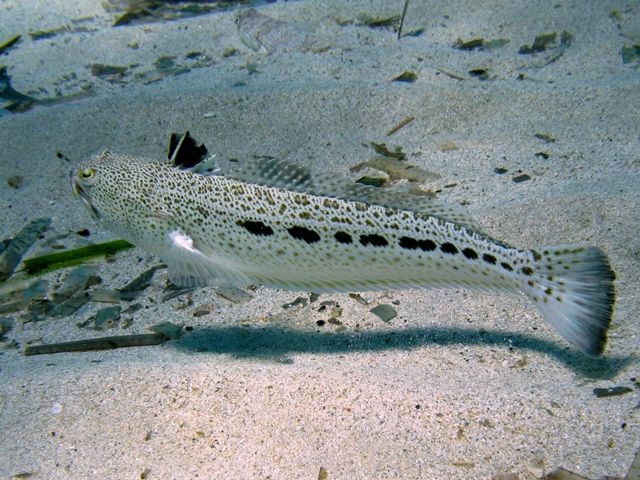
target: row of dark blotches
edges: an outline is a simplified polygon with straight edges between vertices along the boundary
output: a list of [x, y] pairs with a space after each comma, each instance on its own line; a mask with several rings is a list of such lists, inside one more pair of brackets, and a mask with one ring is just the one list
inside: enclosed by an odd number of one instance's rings
[[[421, 240], [406, 236], [399, 238], [399, 247], [409, 250], [435, 251], [438, 245], [430, 239]], [[292, 238], [311, 244], [320, 241], [320, 235], [313, 230], [299, 226], [294, 226], [287, 229]], [[259, 221], [242, 220], [236, 223], [250, 233], [259, 236], [269, 236], [274, 233], [271, 227]], [[377, 234], [361, 234], [358, 241], [364, 246], [384, 247], [390, 244], [386, 238]], [[343, 244], [353, 244], [353, 238], [348, 232], [339, 231], [334, 234], [335, 240]], [[459, 253], [458, 247], [449, 242], [440, 244], [440, 250], [444, 253], [454, 255]], [[467, 247], [460, 252], [468, 259], [473, 260], [479, 259], [479, 255], [474, 249]], [[493, 255], [486, 253], [482, 255], [482, 261], [492, 265], [497, 265], [497, 258]], [[501, 261], [500, 265], [507, 271], [513, 271], [513, 267], [508, 263]], [[522, 267], [522, 273], [529, 276], [533, 274], [533, 270], [528, 267]]]

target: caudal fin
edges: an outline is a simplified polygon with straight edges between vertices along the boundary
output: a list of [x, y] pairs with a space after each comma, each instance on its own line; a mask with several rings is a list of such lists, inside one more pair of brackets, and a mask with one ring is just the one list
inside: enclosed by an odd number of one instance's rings
[[597, 356], [603, 353], [607, 339], [607, 331], [611, 323], [615, 299], [614, 281], [615, 277], [606, 254], [597, 247], [553, 246], [534, 253], [536, 263], [525, 290], [534, 302], [546, 320], [554, 326], [565, 340], [587, 355]]

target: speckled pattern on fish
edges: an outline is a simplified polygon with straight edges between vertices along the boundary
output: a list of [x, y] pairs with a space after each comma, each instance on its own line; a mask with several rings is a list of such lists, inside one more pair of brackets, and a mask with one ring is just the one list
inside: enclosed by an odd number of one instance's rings
[[276, 160], [259, 161], [243, 171], [225, 176], [199, 174], [160, 163], [105, 152], [80, 165], [72, 174], [72, 186], [90, 211], [106, 228], [166, 261], [172, 282], [184, 285], [211, 283], [240, 285], [261, 284], [265, 286], [319, 292], [424, 287], [456, 287], [525, 293], [565, 339], [590, 356], [602, 353], [614, 308], [614, 276], [605, 253], [595, 247], [572, 246], [546, 247], [534, 251], [515, 249], [485, 234], [456, 210], [432, 198], [353, 184], [328, 176], [325, 182], [303, 168]]

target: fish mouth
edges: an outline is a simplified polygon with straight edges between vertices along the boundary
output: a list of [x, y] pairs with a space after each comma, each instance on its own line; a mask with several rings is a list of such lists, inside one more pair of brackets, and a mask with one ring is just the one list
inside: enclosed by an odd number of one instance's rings
[[89, 196], [83, 188], [79, 183], [72, 169], [70, 173], [70, 180], [72, 191], [75, 196], [80, 198], [83, 204], [90, 214], [94, 219], [99, 220], [101, 216], [97, 209], [93, 205]]

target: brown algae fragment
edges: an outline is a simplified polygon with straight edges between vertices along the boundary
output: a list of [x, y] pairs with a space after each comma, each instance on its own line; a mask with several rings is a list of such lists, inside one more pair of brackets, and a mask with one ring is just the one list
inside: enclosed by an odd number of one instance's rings
[[355, 293], [349, 293], [349, 297], [351, 298], [362, 305], [367, 306], [369, 305], [369, 302], [360, 295], [361, 294]]
[[556, 139], [549, 134], [547, 133], [543, 133], [539, 132], [534, 134], [534, 138], [535, 137], [547, 143], [555, 143]]
[[391, 181], [405, 179], [412, 182], [421, 183], [429, 182], [440, 178], [440, 175], [402, 161], [396, 158], [380, 157], [374, 157], [373, 159], [356, 165], [350, 168], [350, 172], [357, 172], [367, 167], [387, 173]]
[[401, 19], [401, 15], [395, 15], [383, 17], [384, 16], [374, 16], [364, 13], [363, 13], [356, 16], [358, 23], [371, 28], [395, 28], [399, 23]]
[[484, 38], [478, 37], [466, 41], [461, 38], [456, 39], [453, 46], [458, 49], [465, 50], [469, 50], [482, 49], [484, 46]]
[[20, 40], [21, 37], [22, 36], [18, 34], [13, 36], [6, 40], [0, 43], [0, 54], [4, 53], [10, 49], [12, 47]]
[[0, 282], [9, 278], [22, 259], [23, 256], [48, 228], [51, 222], [51, 218], [45, 217], [41, 217], [33, 220], [26, 225], [22, 229], [11, 241], [5, 250], [0, 255]]
[[499, 48], [509, 43], [509, 39], [501, 39], [487, 40], [481, 37], [476, 37], [466, 41], [461, 38], [459, 38], [455, 41], [453, 46], [458, 49], [471, 51], [474, 50], [487, 50]]
[[396, 158], [403, 161], [406, 157], [406, 153], [402, 152], [402, 146], [397, 146], [394, 150], [390, 150], [385, 143], [379, 143], [371, 142], [370, 144], [375, 152], [385, 157], [389, 157]]
[[146, 334], [113, 336], [75, 341], [50, 344], [32, 345], [27, 346], [24, 351], [25, 355], [51, 354], [55, 353], [106, 350], [139, 346], [158, 345], [165, 342], [167, 338], [165, 335], [158, 333]]
[[540, 52], [544, 51], [557, 45], [557, 32], [547, 33], [537, 35], [534, 40], [533, 44], [529, 46], [525, 45], [521, 46], [518, 53], [523, 54], [528, 54]]
[[619, 386], [604, 388], [594, 388], [593, 391], [597, 398], [604, 398], [616, 396], [620, 396], [633, 391], [633, 389], [629, 387]]
[[118, 77], [123, 77], [127, 70], [126, 66], [108, 65], [96, 63], [90, 66], [91, 75], [101, 78]]
[[458, 145], [452, 140], [445, 140], [437, 145], [437, 147], [441, 152], [445, 152], [454, 151], [459, 149]]
[[412, 115], [409, 115], [389, 130], [386, 134], [387, 136], [391, 136], [392, 135], [405, 126], [412, 122], [416, 118]]

